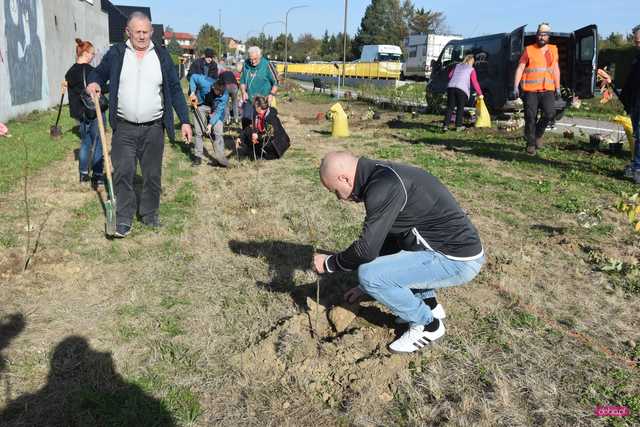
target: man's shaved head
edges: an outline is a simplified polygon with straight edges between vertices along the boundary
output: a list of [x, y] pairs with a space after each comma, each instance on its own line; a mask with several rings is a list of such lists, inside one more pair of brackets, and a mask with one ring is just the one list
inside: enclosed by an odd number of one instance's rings
[[352, 193], [355, 180], [355, 175], [358, 161], [358, 157], [347, 151], [334, 151], [326, 154], [322, 160], [320, 166], [320, 178], [323, 186], [336, 195], [339, 200], [348, 200]]

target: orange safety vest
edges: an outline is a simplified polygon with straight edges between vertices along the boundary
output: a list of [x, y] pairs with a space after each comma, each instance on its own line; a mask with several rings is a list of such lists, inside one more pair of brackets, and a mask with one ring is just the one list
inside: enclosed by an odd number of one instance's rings
[[552, 57], [551, 65], [547, 63], [546, 55], [542, 52], [540, 48], [535, 45], [530, 45], [526, 47], [526, 53], [528, 58], [528, 62], [524, 71], [522, 78], [522, 84], [523, 90], [529, 92], [548, 91], [552, 91], [556, 90], [553, 73], [553, 69], [558, 60], [558, 55], [557, 46], [548, 44], [548, 51]]

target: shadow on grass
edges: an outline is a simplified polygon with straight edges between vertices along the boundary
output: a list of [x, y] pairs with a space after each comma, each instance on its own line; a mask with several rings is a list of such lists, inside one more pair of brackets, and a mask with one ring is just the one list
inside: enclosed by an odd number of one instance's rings
[[32, 394], [25, 394], [10, 402], [0, 414], [3, 426], [48, 426], [77, 425], [116, 426], [175, 426], [176, 423], [171, 414], [162, 402], [147, 394], [139, 386], [127, 382], [116, 372], [111, 354], [107, 352], [99, 352], [91, 349], [86, 339], [79, 336], [69, 336], [58, 344], [52, 354], [47, 382], [41, 389]]
[[[272, 278], [270, 283], [258, 281], [256, 285], [260, 288], [265, 288], [271, 291], [290, 294], [293, 301], [299, 310], [306, 312], [309, 308], [306, 302], [308, 297], [316, 300], [316, 282], [299, 285], [294, 285], [294, 275], [296, 271], [311, 269], [313, 254], [313, 247], [309, 245], [274, 240], [262, 241], [243, 241], [231, 240], [228, 245], [234, 253], [255, 258], [263, 258], [268, 264]], [[328, 308], [344, 303], [343, 295], [346, 290], [358, 284], [355, 273], [337, 273], [319, 276], [320, 294], [320, 304]], [[376, 307], [362, 307], [357, 315], [374, 325], [385, 327], [394, 327], [394, 320], [392, 316], [383, 312]]]
[[[545, 158], [538, 155], [528, 155], [525, 151], [525, 145], [521, 138], [501, 137], [509, 142], [507, 143], [494, 142], [480, 139], [483, 135], [471, 134], [474, 138], [462, 139], [457, 139], [446, 133], [442, 133], [434, 135], [428, 135], [417, 138], [408, 138], [403, 135], [394, 135], [399, 141], [411, 144], [421, 144], [444, 147], [447, 149], [485, 158], [506, 162], [516, 162], [532, 164], [542, 166], [548, 166], [565, 171], [570, 171], [575, 169], [607, 176], [618, 179], [624, 178], [621, 170], [601, 167], [591, 161], [570, 160], [564, 161]], [[428, 131], [434, 125], [427, 125], [423, 128]], [[487, 135], [493, 139], [497, 135]], [[541, 150], [543, 154], [547, 146]], [[520, 145], [514, 141], [522, 142]], [[563, 146], [558, 148], [565, 149]]]
[[1, 351], [9, 346], [10, 342], [24, 330], [26, 323], [23, 313], [15, 313], [10, 315], [0, 318], [0, 373], [5, 369], [6, 361], [2, 355]]

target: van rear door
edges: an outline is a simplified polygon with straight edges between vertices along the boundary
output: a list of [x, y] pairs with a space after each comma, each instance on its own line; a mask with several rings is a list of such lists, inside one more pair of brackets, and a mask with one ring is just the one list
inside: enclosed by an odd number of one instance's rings
[[597, 64], [597, 25], [590, 25], [574, 31], [572, 38], [573, 38], [573, 89], [576, 95], [581, 98], [591, 98], [595, 95]]
[[508, 40], [509, 44], [509, 48], [508, 52], [509, 56], [508, 65], [507, 81], [505, 85], [506, 90], [510, 92], [513, 91], [513, 83], [517, 66], [524, 49], [524, 30], [526, 25], [517, 28], [510, 33]]

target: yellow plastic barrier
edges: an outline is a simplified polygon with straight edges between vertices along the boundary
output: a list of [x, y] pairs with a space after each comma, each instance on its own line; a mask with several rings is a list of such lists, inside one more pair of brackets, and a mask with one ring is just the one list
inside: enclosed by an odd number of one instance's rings
[[617, 115], [613, 118], [613, 122], [617, 123], [623, 126], [628, 142], [630, 148], [632, 159], [634, 155], [634, 146], [633, 129], [631, 119], [627, 116]]
[[[401, 64], [398, 62], [360, 62], [358, 63], [351, 63], [345, 64], [344, 71], [345, 77], [356, 78], [383, 79], [399, 79], [401, 71]], [[288, 73], [313, 75], [328, 76], [335, 76], [342, 75], [342, 64], [324, 63], [318, 63], [314, 64], [288, 64], [287, 69]], [[276, 66], [278, 73], [283, 74], [285, 68], [283, 63], [278, 63]]]
[[491, 128], [491, 118], [483, 98], [479, 96], [476, 101], [476, 117], [475, 128]]

